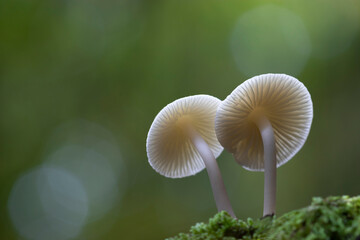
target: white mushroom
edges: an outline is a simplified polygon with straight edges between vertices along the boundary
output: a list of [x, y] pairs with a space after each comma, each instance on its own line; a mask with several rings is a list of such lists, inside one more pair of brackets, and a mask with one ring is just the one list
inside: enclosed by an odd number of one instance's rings
[[313, 110], [311, 97], [305, 86], [295, 78], [284, 74], [265, 74], [249, 79], [240, 85], [223, 101], [219, 107], [216, 115], [215, 126], [216, 134], [222, 146], [227, 150], [232, 153], [236, 161], [246, 169], [253, 171], [265, 171], [264, 199], [264, 215], [271, 215], [275, 213], [276, 196], [276, 168], [282, 165], [292, 158], [300, 149], [306, 141], [310, 128], [313, 116]]
[[201, 171], [206, 167], [210, 180], [216, 204], [219, 211], [224, 210], [235, 217], [235, 215], [233, 211], [215, 158], [219, 156], [223, 149], [216, 137], [214, 126], [214, 121], [218, 105], [222, 102], [214, 97], [207, 95], [196, 95], [179, 99], [169, 104], [158, 113], [150, 128], [147, 139], [147, 155], [151, 166], [160, 174], [172, 178], [180, 178], [196, 174]]

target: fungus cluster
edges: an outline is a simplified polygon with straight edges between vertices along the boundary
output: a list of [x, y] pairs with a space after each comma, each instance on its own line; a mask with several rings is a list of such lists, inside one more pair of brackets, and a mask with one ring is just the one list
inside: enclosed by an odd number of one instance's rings
[[196, 95], [179, 99], [169, 104], [158, 113], [150, 128], [147, 139], [147, 155], [151, 166], [160, 174], [172, 178], [179, 178], [194, 175], [206, 167], [212, 188], [218, 211], [226, 210], [231, 216], [235, 217], [216, 160], [224, 148], [233, 154], [235, 161], [246, 169], [252, 171], [264, 171], [264, 203], [263, 216], [275, 214], [276, 192], [276, 168], [287, 162], [298, 152], [305, 142], [310, 130], [313, 114], [311, 97], [305, 86], [295, 78], [284, 74], [264, 74], [247, 80], [241, 84], [223, 101], [208, 95]]

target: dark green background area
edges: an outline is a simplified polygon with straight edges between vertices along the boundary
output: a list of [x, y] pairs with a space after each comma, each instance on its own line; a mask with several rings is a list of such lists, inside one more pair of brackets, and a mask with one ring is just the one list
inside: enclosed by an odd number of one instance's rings
[[[147, 133], [156, 114], [167, 104], [181, 97], [197, 94], [209, 94], [223, 99], [237, 86], [250, 77], [241, 71], [234, 58], [231, 46], [231, 37], [240, 16], [269, 3], [265, 1], [165, 1], [57, 0], [39, 1], [6, 0], [0, 2], [0, 239], [19, 239], [18, 234], [10, 219], [8, 211], [9, 194], [18, 177], [42, 163], [49, 140], [58, 126], [69, 121], [81, 119], [97, 124], [107, 129], [115, 137], [126, 170], [121, 185], [121, 199], [103, 218], [86, 226], [78, 239], [162, 239], [186, 230], [196, 222], [205, 220], [214, 215], [216, 209], [206, 171], [185, 179], [168, 179], [156, 173], [148, 163], [145, 145]], [[273, 5], [291, 12], [304, 23], [312, 47], [304, 66], [296, 77], [306, 85], [312, 97], [314, 108], [314, 119], [308, 139], [304, 146], [292, 160], [278, 169], [278, 190], [277, 209], [279, 214], [310, 204], [312, 196], [347, 195], [360, 195], [360, 1], [318, 1], [273, 1]], [[247, 171], [237, 164], [226, 151], [217, 159], [236, 215], [242, 219], [260, 217], [262, 212], [263, 174]], [[258, 46], [264, 39], [250, 38], [250, 46], [259, 51], [259, 57], [268, 50]], [[282, 49], [273, 49], [275, 62]], [[259, 73], [265, 73], [259, 61]]]

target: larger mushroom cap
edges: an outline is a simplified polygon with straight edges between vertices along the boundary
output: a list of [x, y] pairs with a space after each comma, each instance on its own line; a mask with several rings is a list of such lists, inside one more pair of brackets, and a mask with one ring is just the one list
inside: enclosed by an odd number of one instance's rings
[[216, 159], [221, 153], [223, 148], [217, 140], [214, 128], [214, 121], [218, 105], [222, 102], [218, 99], [208, 95], [196, 95], [179, 99], [169, 104], [158, 113], [153, 122], [150, 128], [147, 139], [147, 155], [151, 166], [159, 173], [167, 177], [176, 178], [184, 177], [196, 174], [205, 168], [203, 160], [191, 141], [189, 131], [196, 130], [209, 146]]
[[284, 74], [264, 74], [252, 78], [237, 87], [222, 103], [219, 107], [216, 117], [215, 124], [216, 133], [219, 140], [223, 147], [234, 155], [236, 161], [246, 169], [254, 171], [264, 171], [264, 150], [261, 136], [257, 126], [254, 122], [257, 117], [264, 116], [269, 120], [273, 128], [275, 138], [276, 156], [277, 166], [284, 164], [296, 154], [305, 142], [309, 132], [313, 116], [313, 110], [311, 97], [305, 86], [295, 78]]

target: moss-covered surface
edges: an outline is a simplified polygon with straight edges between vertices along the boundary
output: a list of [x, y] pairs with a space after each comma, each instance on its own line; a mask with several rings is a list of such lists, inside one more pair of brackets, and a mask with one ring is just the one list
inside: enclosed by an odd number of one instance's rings
[[224, 211], [217, 214], [206, 223], [198, 223], [190, 229], [190, 233], [182, 233], [167, 240], [211, 240], [220, 239], [224, 240], [247, 239], [295, 239], [318, 240], [326, 239], [333, 240], [337, 239], [342, 240], [360, 240], [360, 196], [351, 198], [347, 196], [341, 196], [343, 197], [313, 198], [311, 205], [307, 207], [287, 213], [279, 217], [268, 217], [256, 220], [248, 219], [245, 221], [238, 219], [234, 219]]

